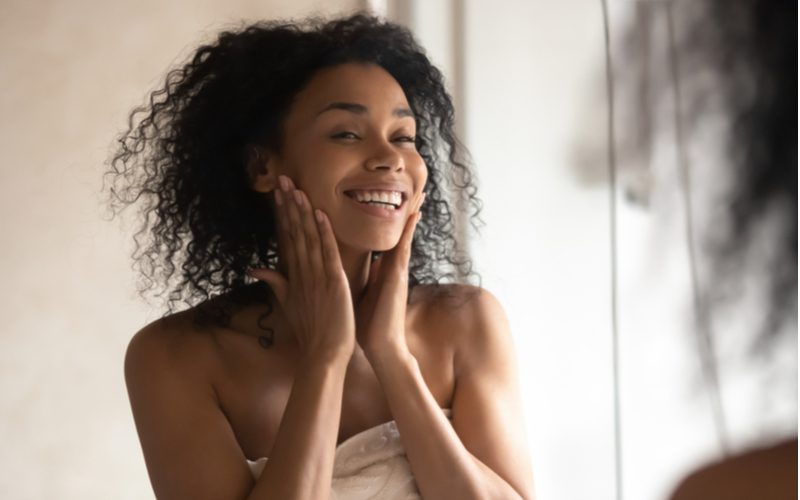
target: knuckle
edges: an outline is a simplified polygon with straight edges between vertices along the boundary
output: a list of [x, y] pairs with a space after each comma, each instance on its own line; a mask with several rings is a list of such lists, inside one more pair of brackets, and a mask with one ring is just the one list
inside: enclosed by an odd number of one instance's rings
[[302, 229], [297, 225], [293, 225], [290, 229], [291, 234], [296, 237], [298, 237], [302, 235]]

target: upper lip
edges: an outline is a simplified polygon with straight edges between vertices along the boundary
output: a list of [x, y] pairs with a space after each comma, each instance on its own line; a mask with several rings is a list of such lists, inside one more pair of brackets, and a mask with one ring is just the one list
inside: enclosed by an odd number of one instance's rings
[[345, 193], [352, 191], [395, 191], [401, 193], [403, 201], [408, 200], [410, 189], [405, 184], [396, 181], [394, 182], [366, 182], [368, 183], [349, 185], [341, 191]]

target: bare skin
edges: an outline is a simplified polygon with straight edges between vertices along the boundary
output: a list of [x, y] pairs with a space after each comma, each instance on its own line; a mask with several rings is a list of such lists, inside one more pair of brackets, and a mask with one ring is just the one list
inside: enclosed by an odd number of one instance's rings
[[798, 498], [797, 441], [796, 437], [767, 447], [748, 451], [698, 469], [683, 480], [671, 497], [671, 500], [700, 500], [711, 499], [744, 500], [756, 499], [763, 500], [773, 500], [794, 499]]
[[[279, 303], [263, 325], [275, 333], [268, 349], [257, 341], [265, 331], [256, 324], [263, 307], [249, 306], [235, 313], [228, 327], [194, 332], [190, 310], [148, 325], [132, 339], [126, 359], [126, 380], [150, 478], [158, 498], [309, 498], [329, 498], [335, 447], [358, 432], [395, 419], [415, 478], [424, 499], [533, 498], [530, 464], [524, 444], [524, 424], [510, 334], [502, 308], [488, 292], [467, 287], [415, 288], [406, 306], [408, 259], [427, 172], [413, 142], [415, 124], [400, 86], [378, 66], [345, 64], [321, 71], [298, 95], [285, 124], [287, 143], [282, 155], [268, 154], [252, 179], [254, 190], [272, 194], [279, 222], [279, 272], [255, 269], [253, 276], [270, 284]], [[359, 207], [345, 192], [374, 182], [393, 182], [404, 194], [402, 205], [392, 217], [375, 216]], [[270, 457], [261, 476], [254, 482], [245, 460]], [[370, 264], [371, 250], [385, 251], [378, 263]], [[452, 425], [440, 408], [453, 408]], [[331, 107], [331, 103], [355, 103], [359, 106]]]

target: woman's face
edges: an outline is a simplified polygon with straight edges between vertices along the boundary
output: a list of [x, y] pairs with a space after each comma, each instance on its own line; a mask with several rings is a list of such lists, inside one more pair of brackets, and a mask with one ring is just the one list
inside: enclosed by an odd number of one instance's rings
[[426, 166], [415, 146], [415, 121], [402, 88], [390, 74], [377, 65], [353, 63], [347, 63], [320, 70], [295, 98], [285, 122], [283, 150], [272, 165], [276, 173], [288, 175], [308, 196], [313, 206], [324, 211], [330, 219], [339, 244], [353, 249], [385, 251], [396, 246], [408, 217], [420, 196], [427, 178]]

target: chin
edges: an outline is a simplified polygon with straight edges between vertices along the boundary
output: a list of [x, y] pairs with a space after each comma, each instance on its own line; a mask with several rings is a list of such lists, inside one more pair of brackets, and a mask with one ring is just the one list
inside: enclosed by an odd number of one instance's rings
[[380, 234], [378, 231], [368, 235], [361, 231], [360, 234], [354, 235], [340, 239], [340, 244], [354, 249], [358, 251], [362, 251], [366, 252], [373, 251], [383, 252], [388, 251], [396, 247], [399, 242], [401, 235], [394, 232], [386, 232], [386, 234]]

